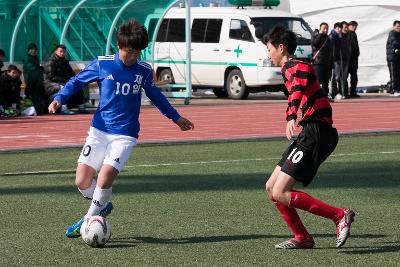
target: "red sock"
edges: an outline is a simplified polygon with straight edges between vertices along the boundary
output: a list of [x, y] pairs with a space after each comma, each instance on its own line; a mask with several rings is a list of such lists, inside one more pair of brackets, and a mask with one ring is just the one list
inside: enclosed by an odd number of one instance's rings
[[301, 240], [307, 239], [310, 235], [304, 226], [297, 212], [294, 208], [291, 208], [279, 203], [275, 203], [276, 206], [279, 211], [280, 212], [283, 219], [286, 223], [290, 229], [296, 239]]
[[332, 220], [336, 223], [344, 216], [344, 212], [342, 208], [337, 208], [319, 200], [303, 192], [299, 191], [291, 191], [291, 199], [289, 203], [289, 207], [301, 209], [322, 217], [328, 218]]

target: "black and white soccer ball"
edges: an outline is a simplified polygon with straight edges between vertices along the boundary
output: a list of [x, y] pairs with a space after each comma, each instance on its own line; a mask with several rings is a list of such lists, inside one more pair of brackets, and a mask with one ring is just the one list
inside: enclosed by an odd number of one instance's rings
[[85, 219], [81, 227], [80, 231], [82, 239], [86, 244], [92, 247], [102, 247], [110, 240], [111, 236], [111, 224], [107, 220], [107, 219], [101, 216], [92, 216]]

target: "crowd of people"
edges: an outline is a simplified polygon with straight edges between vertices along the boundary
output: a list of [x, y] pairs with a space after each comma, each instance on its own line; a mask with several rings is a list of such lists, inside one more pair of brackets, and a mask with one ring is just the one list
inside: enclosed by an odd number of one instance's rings
[[[45, 63], [41, 67], [39, 58], [37, 54], [38, 50], [36, 43], [30, 43], [27, 47], [27, 52], [23, 60], [23, 72], [15, 65], [11, 64], [0, 76], [0, 116], [5, 117], [13, 117], [20, 114], [27, 115], [39, 115], [46, 114], [48, 105], [71, 77], [76, 76], [66, 57], [66, 47], [61, 44], [56, 46], [53, 52]], [[73, 96], [66, 104], [61, 107], [57, 114], [72, 115], [76, 113], [70, 108], [78, 108], [78, 113], [87, 114], [88, 112], [85, 107], [86, 100], [82, 90]], [[3, 67], [3, 59], [5, 55], [4, 51], [0, 49], [0, 67]], [[32, 112], [25, 114], [22, 112], [28, 107], [33, 107]], [[22, 73], [24, 78], [24, 83], [22, 83], [21, 78]]]
[[[329, 33], [329, 25], [325, 22], [321, 22], [319, 30], [316, 30], [312, 43], [312, 61], [316, 74], [324, 93], [328, 96], [331, 101], [359, 97], [356, 90], [358, 81], [358, 60], [360, 52], [356, 31], [358, 26], [356, 21], [345, 22], [335, 22], [332, 30]], [[390, 79], [387, 90], [392, 96], [400, 96], [400, 21], [393, 21], [393, 28], [390, 32], [387, 40], [386, 47], [387, 62], [390, 75]], [[350, 79], [350, 87], [349, 84], [349, 77]]]
[[[355, 21], [348, 22], [345, 21], [341, 22], [336, 22], [330, 33], [328, 24], [323, 21], [320, 25], [320, 29], [315, 34], [312, 44], [313, 55], [312, 62], [322, 89], [325, 95], [328, 95], [330, 101], [351, 98], [358, 98], [359, 96], [356, 91], [358, 80], [357, 72], [358, 66], [358, 58], [360, 53], [356, 31], [359, 24]], [[347, 81], [350, 75], [350, 89]]]
[[[47, 107], [54, 97], [66, 83], [75, 73], [66, 58], [66, 47], [62, 44], [55, 46], [54, 51], [41, 67], [37, 53], [38, 49], [34, 42], [27, 45], [27, 52], [23, 60], [23, 73], [17, 66], [12, 64], [8, 66], [6, 70], [0, 72], [0, 116], [5, 117], [17, 116], [25, 107], [34, 106], [33, 115], [41, 115], [47, 113]], [[356, 90], [358, 81], [358, 60], [360, 52], [356, 31], [358, 26], [356, 21], [334, 23], [333, 29], [329, 32], [329, 25], [325, 22], [321, 23], [319, 29], [315, 31], [312, 43], [312, 63], [324, 94], [328, 96], [331, 101], [359, 97]], [[400, 21], [396, 20], [393, 24], [393, 28], [389, 33], [386, 45], [386, 53], [390, 79], [387, 85], [387, 91], [393, 96], [400, 96]], [[80, 91], [58, 110], [58, 114], [71, 115], [76, 113], [70, 109], [76, 107], [79, 113], [89, 113], [85, 108], [86, 100], [83, 91]], [[5, 52], [0, 48], [0, 70], [2, 69]], [[24, 77], [24, 84], [21, 80], [22, 72]], [[21, 95], [21, 88], [25, 89]]]

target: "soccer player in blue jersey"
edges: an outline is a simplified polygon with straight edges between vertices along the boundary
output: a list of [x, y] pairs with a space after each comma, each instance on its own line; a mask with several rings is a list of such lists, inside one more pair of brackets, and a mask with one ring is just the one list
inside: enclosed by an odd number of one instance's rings
[[[141, 104], [141, 92], [143, 88], [147, 96], [162, 113], [180, 127], [182, 131], [194, 129], [193, 123], [179, 114], [170, 104], [166, 98], [154, 84], [153, 71], [150, 65], [139, 60], [140, 52], [148, 46], [148, 35], [144, 26], [134, 20], [128, 20], [119, 27], [117, 34], [118, 53], [113, 55], [101, 56], [94, 60], [78, 74], [69, 80], [54, 98], [48, 109], [50, 113], [54, 113], [71, 96], [91, 82], [98, 82], [100, 89], [100, 100], [98, 108], [93, 117], [86, 142], [78, 160], [75, 183], [82, 195], [91, 201], [88, 211], [80, 220], [67, 228], [65, 235], [70, 238], [80, 237], [80, 228], [85, 218], [95, 215], [106, 216], [111, 213], [113, 206], [110, 200], [112, 192], [112, 184], [128, 159], [137, 140], [140, 127], [138, 118]], [[98, 171], [97, 181], [93, 179]]]

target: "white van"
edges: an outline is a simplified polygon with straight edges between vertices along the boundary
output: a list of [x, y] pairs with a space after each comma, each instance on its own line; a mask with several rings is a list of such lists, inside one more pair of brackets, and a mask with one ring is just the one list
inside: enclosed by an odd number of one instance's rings
[[[267, 48], [260, 39], [264, 33], [268, 33], [275, 25], [282, 25], [292, 30], [298, 35], [296, 57], [307, 60], [311, 59], [311, 43], [312, 31], [305, 21], [300, 17], [286, 12], [277, 10], [251, 7], [241, 9], [234, 7], [193, 7], [191, 11], [191, 36], [192, 40], [191, 51], [192, 88], [212, 88], [217, 97], [229, 97], [233, 99], [246, 99], [250, 92], [271, 90], [276, 91], [284, 88], [280, 69], [267, 59]], [[186, 48], [185, 43], [185, 8], [174, 7], [169, 10], [161, 23], [154, 46], [154, 67], [158, 79], [177, 84], [185, 84], [185, 78]], [[149, 33], [154, 30], [149, 21]]]

